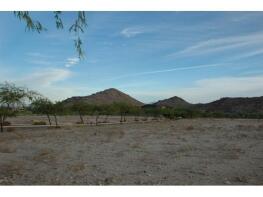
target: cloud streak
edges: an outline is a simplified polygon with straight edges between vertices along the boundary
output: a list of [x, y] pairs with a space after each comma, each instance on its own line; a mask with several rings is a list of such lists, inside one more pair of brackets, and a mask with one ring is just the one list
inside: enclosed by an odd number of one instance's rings
[[176, 71], [191, 70], [206, 68], [217, 67], [221, 66], [225, 66], [229, 64], [209, 64], [205, 65], [189, 66], [181, 67], [177, 67], [169, 69], [157, 70], [152, 71], [144, 72], [137, 73], [124, 75], [109, 79], [111, 80], [115, 80], [125, 78], [135, 77], [137, 76], [150, 75], [162, 73], [172, 72]]
[[202, 41], [198, 43], [188, 47], [178, 52], [173, 53], [168, 55], [170, 57], [183, 57], [187, 56], [204, 55], [218, 52], [222, 52], [227, 50], [240, 49], [247, 49], [248, 47], [257, 48], [255, 49], [261, 48], [262, 50], [263, 38], [263, 32], [257, 32], [259, 33], [254, 33], [247, 35], [237, 36], [233, 36], [221, 38], [206, 40], [207, 41]]
[[128, 27], [130, 28], [125, 28], [119, 33], [124, 37], [129, 38], [134, 37], [140, 34], [142, 34], [148, 31], [143, 27]]
[[47, 68], [45, 69], [40, 69], [34, 72], [29, 75], [17, 80], [16, 81], [22, 84], [28, 85], [41, 86], [48, 86], [52, 85], [57, 82], [66, 80], [68, 78], [71, 76], [72, 76], [72, 72], [66, 69], [51, 68]]
[[73, 57], [75, 58], [67, 58], [67, 60], [65, 66], [67, 68], [71, 67], [79, 63], [79, 58]]

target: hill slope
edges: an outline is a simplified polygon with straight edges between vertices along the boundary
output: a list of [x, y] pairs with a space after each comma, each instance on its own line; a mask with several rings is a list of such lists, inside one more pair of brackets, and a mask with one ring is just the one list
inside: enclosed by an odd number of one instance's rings
[[126, 103], [132, 105], [139, 106], [143, 105], [143, 103], [122, 92], [116, 89], [112, 88], [87, 96], [84, 96], [72, 97], [65, 100], [62, 102], [68, 105], [72, 104], [75, 102], [81, 101], [90, 104], [98, 105], [107, 104], [111, 104], [115, 102], [121, 102]]
[[173, 107], [177, 108], [180, 107], [184, 108], [185, 107], [190, 107], [188, 106], [192, 105], [183, 99], [179, 97], [175, 96], [167, 99], [161, 100], [160, 100], [157, 102], [153, 104], [153, 105], [161, 107], [163, 106], [168, 107]]
[[197, 108], [209, 111], [213, 111], [231, 113], [240, 113], [238, 112], [247, 113], [262, 113], [263, 111], [263, 96], [261, 97], [252, 97], [248, 98], [244, 97], [230, 98], [222, 98], [218, 100], [214, 101], [210, 103], [204, 104], [196, 104], [195, 107], [197, 107]]

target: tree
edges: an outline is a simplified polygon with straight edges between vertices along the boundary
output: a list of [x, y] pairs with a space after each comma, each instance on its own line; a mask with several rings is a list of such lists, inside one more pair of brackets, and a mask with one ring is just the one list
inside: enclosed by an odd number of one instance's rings
[[62, 102], [55, 102], [55, 104], [52, 103], [51, 109], [51, 113], [53, 113], [55, 120], [56, 127], [58, 127], [57, 113], [58, 114], [63, 114], [64, 110], [64, 106]]
[[[81, 38], [80, 39], [80, 34], [85, 32], [85, 30], [87, 27], [87, 21], [86, 16], [84, 11], [77, 11], [77, 16], [72, 25], [68, 29], [70, 33], [75, 33], [76, 37], [74, 40], [74, 44], [79, 57], [79, 58], [83, 58], [84, 56], [84, 52], [82, 44], [83, 44]], [[40, 33], [44, 31], [47, 31], [47, 28], [39, 21], [33, 19], [28, 11], [15, 11], [14, 14], [19, 20], [25, 22], [26, 26], [26, 30], [33, 31], [37, 31], [35, 32]], [[61, 17], [62, 13], [61, 11], [54, 11], [53, 13], [56, 26], [57, 29], [60, 30], [64, 29], [64, 25], [63, 21]]]
[[109, 115], [113, 115], [115, 113], [115, 109], [113, 105], [106, 104], [108, 105], [103, 105], [99, 106], [101, 107], [101, 114], [105, 115], [105, 117], [103, 122], [106, 123], [108, 122], [108, 119]]
[[126, 115], [130, 112], [131, 106], [129, 104], [122, 102], [118, 103], [116, 103], [114, 104], [116, 108], [117, 108], [119, 113], [121, 117], [120, 117], [121, 119], [120, 120], [121, 124], [122, 122], [126, 122]]
[[77, 114], [79, 115], [81, 124], [84, 124], [84, 120], [83, 117], [86, 113], [87, 115], [88, 110], [90, 107], [89, 105], [85, 103], [80, 101], [81, 102], [75, 102], [72, 106], [71, 108], [73, 112], [79, 113]]
[[141, 107], [137, 106], [131, 106], [130, 108], [130, 112], [133, 116], [134, 114], [134, 121], [139, 121], [138, 117], [141, 113], [142, 109], [141, 111]]
[[22, 108], [29, 102], [33, 100], [38, 94], [38, 93], [29, 90], [23, 87], [18, 87], [14, 84], [5, 82], [6, 83], [0, 84], [0, 122], [1, 132], [3, 132], [3, 127], [7, 117], [15, 116], [19, 111]]
[[39, 98], [35, 100], [34, 100], [31, 105], [31, 109], [33, 113], [43, 114], [47, 116], [48, 120], [50, 125], [52, 125], [50, 117], [50, 115], [52, 115], [54, 111], [53, 103], [49, 100], [46, 98]]
[[96, 124], [97, 126], [98, 124], [99, 118], [101, 114], [102, 110], [102, 108], [100, 106], [96, 105], [95, 104], [92, 108], [92, 111], [95, 116]]

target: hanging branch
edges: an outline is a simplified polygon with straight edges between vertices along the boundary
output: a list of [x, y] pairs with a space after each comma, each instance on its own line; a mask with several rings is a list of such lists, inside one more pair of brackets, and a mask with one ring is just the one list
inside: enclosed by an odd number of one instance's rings
[[79, 58], [83, 58], [84, 57], [84, 53], [82, 45], [83, 44], [81, 39], [80, 38], [80, 33], [84, 33], [84, 28], [85, 30], [87, 26], [85, 12], [83, 11], [79, 11], [78, 14], [78, 16], [73, 25], [69, 28], [69, 32], [74, 32], [77, 37], [78, 38], [74, 39], [75, 47], [77, 51], [78, 55], [79, 53]]
[[[87, 27], [87, 20], [84, 11], [78, 11], [77, 13], [77, 17], [73, 24], [72, 24], [69, 29], [69, 33], [74, 32], [76, 36], [76, 39], [74, 39], [74, 45], [80, 59], [84, 58], [83, 42], [82, 42], [80, 34], [83, 34], [85, 30]], [[40, 33], [47, 30], [39, 21], [35, 20], [33, 20], [28, 11], [14, 11], [14, 15], [21, 21], [25, 22], [26, 24], [26, 30], [31, 31], [36, 31]], [[57, 30], [58, 29], [64, 29], [64, 25], [62, 20], [60, 16], [61, 16], [62, 11], [54, 11], [54, 17]]]
[[36, 32], [41, 33], [42, 31], [46, 31], [47, 29], [44, 27], [43, 26], [39, 21], [34, 21], [29, 14], [29, 12], [27, 11], [14, 11], [14, 15], [18, 18], [19, 18], [20, 21], [24, 21], [26, 24], [26, 30], [33, 31], [38, 31]]

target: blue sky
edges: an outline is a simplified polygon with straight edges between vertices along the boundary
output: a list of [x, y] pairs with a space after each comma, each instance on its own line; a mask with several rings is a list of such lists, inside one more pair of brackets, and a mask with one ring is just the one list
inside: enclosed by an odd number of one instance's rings
[[174, 96], [179, 96], [190, 102], [196, 103], [213, 101], [222, 97], [238, 97], [263, 96], [263, 67], [262, 63], [263, 51], [263, 12], [87, 12], [88, 28], [82, 36], [86, 56], [85, 60], [78, 60], [73, 43], [74, 35], [67, 31], [75, 16], [75, 12], [63, 12], [62, 17], [66, 29], [62, 31], [56, 31], [52, 13], [48, 12], [35, 12], [31, 15], [42, 23], [48, 30], [40, 34], [26, 31], [24, 23], [15, 18], [12, 12], [0, 12], [0, 22], [1, 26], [0, 33], [0, 81], [11, 81], [38, 91], [54, 100], [59, 100], [74, 96], [83, 96], [109, 88], [116, 88], [146, 103]]

